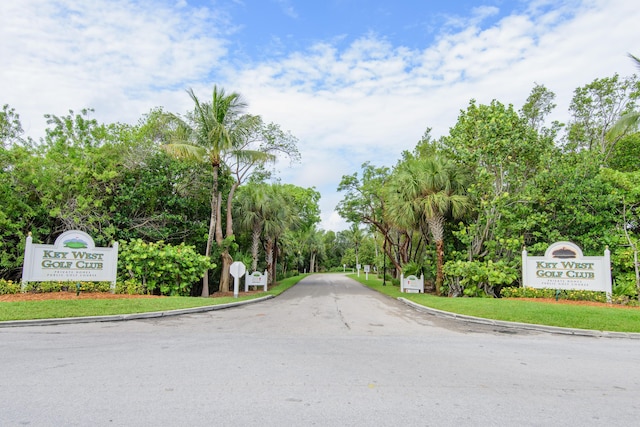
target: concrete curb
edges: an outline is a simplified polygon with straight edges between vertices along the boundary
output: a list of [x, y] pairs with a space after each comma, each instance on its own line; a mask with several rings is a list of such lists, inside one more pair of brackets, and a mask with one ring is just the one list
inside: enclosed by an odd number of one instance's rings
[[110, 322], [157, 318], [205, 312], [225, 309], [264, 301], [275, 297], [272, 295], [268, 295], [259, 298], [248, 300], [224, 304], [204, 306], [166, 311], [103, 316], [79, 317], [48, 319], [21, 320], [0, 322], [0, 328], [32, 326], [39, 326], [84, 323]]
[[542, 332], [556, 334], [579, 336], [602, 338], [613, 338], [640, 339], [640, 333], [613, 332], [570, 328], [558, 327], [543, 325], [514, 322], [495, 320], [453, 313], [427, 307], [401, 297], [398, 300], [411, 307], [419, 311], [438, 317], [459, 320], [472, 323], [509, 328]]

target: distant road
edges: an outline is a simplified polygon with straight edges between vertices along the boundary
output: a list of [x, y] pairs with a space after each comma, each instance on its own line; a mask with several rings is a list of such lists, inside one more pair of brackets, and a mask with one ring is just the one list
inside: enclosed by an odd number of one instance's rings
[[640, 417], [640, 340], [590, 338], [503, 329], [435, 318], [368, 289], [340, 274], [311, 275], [277, 298], [256, 304], [199, 314], [145, 320], [0, 329], [0, 426], [455, 426], [636, 426]]

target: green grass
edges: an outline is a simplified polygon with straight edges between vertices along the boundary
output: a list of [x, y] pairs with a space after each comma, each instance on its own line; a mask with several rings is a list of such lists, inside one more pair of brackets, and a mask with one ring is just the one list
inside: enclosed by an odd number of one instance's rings
[[[402, 294], [399, 289], [388, 281], [386, 286], [382, 286], [382, 280], [370, 276], [366, 282], [363, 274], [359, 279], [355, 274], [349, 276], [371, 288], [394, 298], [403, 297], [419, 304], [439, 310], [485, 318], [508, 321], [574, 328], [618, 332], [640, 332], [640, 309], [623, 309], [617, 308], [562, 305], [514, 300], [482, 298], [452, 298], [438, 297], [427, 294]], [[98, 300], [57, 300], [22, 302], [0, 302], [0, 321], [112, 315], [162, 311], [224, 304], [258, 298], [267, 295], [278, 295], [291, 287], [308, 275], [300, 275], [279, 282], [277, 286], [267, 292], [258, 293], [250, 296], [215, 298], [169, 297], [146, 299]]]
[[527, 301], [520, 301], [516, 299], [472, 298], [448, 298], [425, 294], [401, 293], [399, 287], [393, 286], [388, 280], [386, 286], [382, 286], [382, 280], [370, 276], [369, 280], [365, 280], [363, 274], [359, 279], [356, 274], [348, 276], [377, 291], [395, 298], [401, 297], [427, 307], [454, 313], [490, 319], [562, 327], [617, 332], [640, 332], [640, 309], [628, 309], [612, 307], [602, 307], [567, 305]]
[[163, 311], [217, 305], [254, 299], [268, 295], [278, 295], [293, 286], [307, 275], [301, 275], [283, 280], [267, 292], [256, 293], [249, 296], [210, 298], [184, 297], [142, 298], [135, 299], [93, 300], [89, 299], [73, 300], [55, 300], [12, 302], [0, 302], [0, 321], [59, 318], [114, 315]]

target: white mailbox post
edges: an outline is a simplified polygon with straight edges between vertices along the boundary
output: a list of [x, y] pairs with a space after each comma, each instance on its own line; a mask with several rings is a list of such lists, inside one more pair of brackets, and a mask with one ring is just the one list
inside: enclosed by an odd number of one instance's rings
[[246, 266], [240, 261], [235, 261], [237, 262], [232, 263], [230, 267], [230, 273], [234, 278], [234, 297], [236, 298], [238, 297], [239, 283], [240, 278], [245, 274], [246, 270]]
[[246, 276], [245, 281], [245, 292], [248, 292], [250, 286], [262, 286], [264, 291], [267, 292], [267, 272], [266, 270], [262, 273], [256, 271], [251, 274]]

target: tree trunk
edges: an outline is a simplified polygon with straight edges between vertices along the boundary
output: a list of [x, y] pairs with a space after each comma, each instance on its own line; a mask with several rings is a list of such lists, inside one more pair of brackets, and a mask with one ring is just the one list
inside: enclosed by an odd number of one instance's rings
[[443, 276], [444, 253], [444, 222], [445, 218], [442, 216], [434, 216], [436, 217], [427, 218], [427, 222], [433, 238], [436, 244], [437, 260], [437, 269], [435, 286], [437, 295], [441, 295], [441, 287], [443, 283], [444, 275]]
[[[316, 256], [315, 252], [311, 252], [310, 257], [310, 266], [309, 273], [314, 273], [315, 264], [315, 260]], [[357, 260], [356, 263], [358, 262]]]
[[[205, 256], [210, 259], [215, 233], [217, 223], [218, 203], [218, 166], [213, 165], [213, 179], [211, 199], [211, 210], [209, 230], [206, 248], [205, 252]], [[204, 297], [209, 297], [209, 270], [205, 270], [203, 277], [203, 286], [201, 296]]]
[[234, 234], [233, 229], [232, 206], [232, 201], [236, 190], [240, 184], [235, 181], [231, 188], [227, 199], [226, 214], [226, 238]]
[[[229, 292], [229, 284], [230, 266], [233, 261], [229, 253], [228, 248], [225, 248], [221, 255], [222, 266], [221, 267], [221, 274], [219, 284], [219, 292]], [[218, 193], [217, 204], [216, 238], [216, 241], [219, 247], [222, 247], [224, 240], [222, 230], [221, 217], [222, 219], [221, 211], [222, 197], [221, 193]]]
[[[232, 212], [232, 201], [235, 191], [239, 185], [236, 181], [232, 186], [227, 198], [226, 209], [226, 230], [224, 237], [222, 233], [221, 214], [221, 193], [218, 202], [218, 218], [216, 231], [216, 235], [219, 245], [222, 245], [224, 239], [229, 238], [233, 235]], [[230, 267], [233, 262], [233, 258], [229, 255], [229, 249], [225, 248], [221, 256], [222, 262], [222, 268], [220, 280], [220, 292], [228, 292], [230, 288]]]
[[273, 275], [272, 282], [274, 285], [277, 281], [277, 266], [279, 257], [278, 238], [274, 239], [273, 248]]
[[233, 262], [233, 258], [230, 255], [228, 249], [224, 249], [221, 256], [222, 262], [222, 268], [220, 280], [220, 292], [229, 292], [230, 286], [230, 267]]
[[267, 269], [267, 271], [269, 284], [272, 284], [274, 280], [273, 275], [273, 269], [274, 271], [273, 264], [273, 241], [271, 238], [267, 238], [265, 246]]
[[441, 296], [441, 289], [443, 282], [444, 275], [443, 274], [444, 250], [443, 251], [444, 245], [444, 241], [440, 240], [436, 242], [437, 260], [437, 270], [435, 288], [436, 286], [436, 294]]
[[392, 251], [394, 246], [393, 242], [389, 239], [385, 238], [386, 245], [383, 245], [383, 249], [391, 263], [393, 264], [395, 271], [399, 271], [401, 270], [401, 266], [394, 255], [393, 251]]
[[260, 225], [256, 225], [258, 226], [254, 226], [252, 233], [252, 243], [251, 247], [252, 259], [252, 272], [258, 271], [257, 270], [258, 256], [259, 250], [261, 231]]

